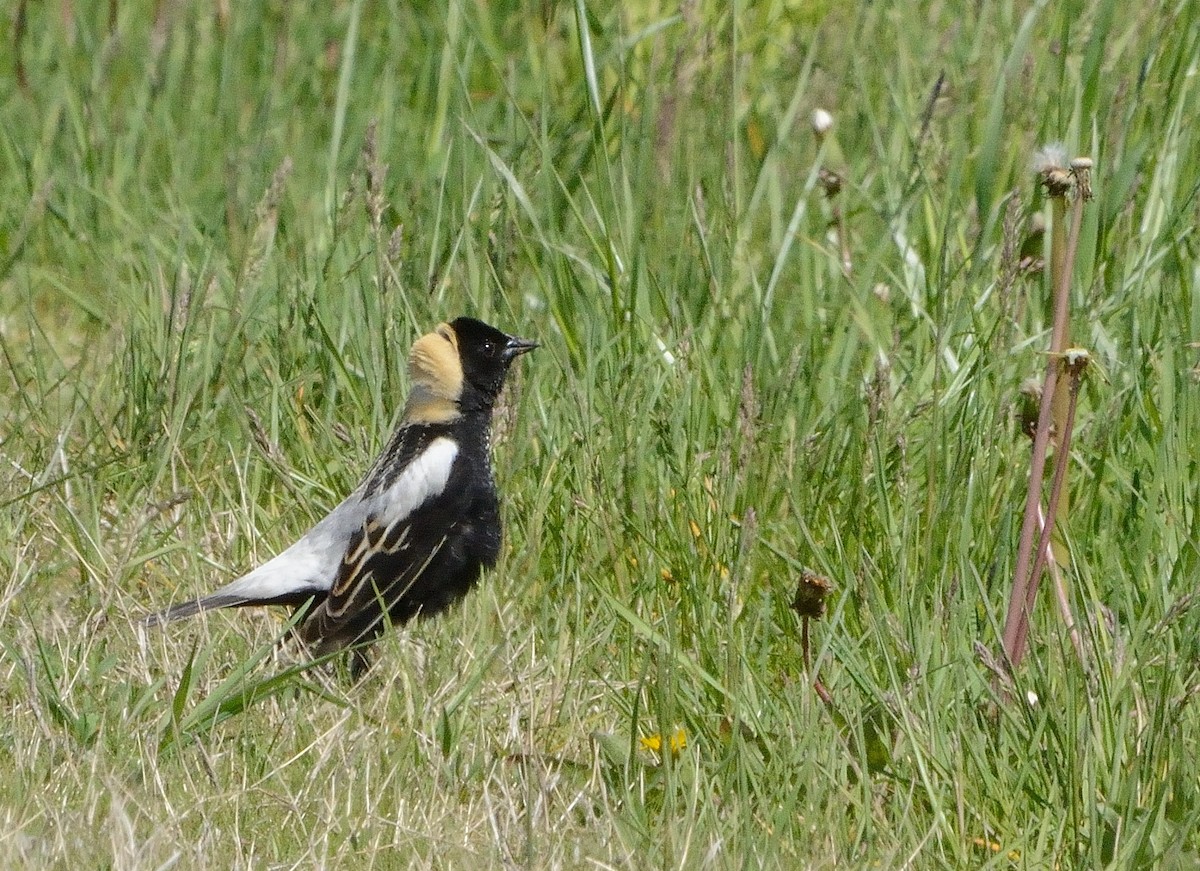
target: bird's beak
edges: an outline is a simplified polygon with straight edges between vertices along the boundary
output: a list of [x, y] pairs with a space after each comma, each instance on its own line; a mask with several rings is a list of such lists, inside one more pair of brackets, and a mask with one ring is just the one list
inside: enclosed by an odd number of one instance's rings
[[510, 337], [507, 342], [504, 349], [504, 356], [506, 360], [510, 361], [517, 357], [534, 349], [540, 345], [534, 341], [514, 337]]

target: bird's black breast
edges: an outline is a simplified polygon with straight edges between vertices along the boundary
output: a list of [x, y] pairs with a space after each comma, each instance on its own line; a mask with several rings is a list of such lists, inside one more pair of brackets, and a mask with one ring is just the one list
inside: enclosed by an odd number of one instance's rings
[[483, 570], [495, 564], [499, 553], [502, 533], [497, 499], [487, 454], [467, 441], [461, 444], [447, 486], [440, 496], [431, 499], [413, 513], [409, 527], [409, 553], [381, 554], [373, 570], [377, 578], [392, 586], [397, 595], [388, 611], [393, 623], [403, 623], [417, 615], [430, 616], [444, 610], [466, 594], [478, 580]]

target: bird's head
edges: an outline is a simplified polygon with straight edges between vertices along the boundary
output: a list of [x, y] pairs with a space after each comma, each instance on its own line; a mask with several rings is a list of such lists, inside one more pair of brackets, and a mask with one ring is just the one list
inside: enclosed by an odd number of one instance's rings
[[516, 357], [537, 347], [537, 343], [508, 335], [489, 325], [471, 318], [461, 317], [450, 323], [439, 324], [437, 328], [414, 343], [408, 362], [412, 386], [405, 417], [409, 420], [429, 423], [450, 421], [465, 411], [490, 409], [499, 394], [511, 363]]

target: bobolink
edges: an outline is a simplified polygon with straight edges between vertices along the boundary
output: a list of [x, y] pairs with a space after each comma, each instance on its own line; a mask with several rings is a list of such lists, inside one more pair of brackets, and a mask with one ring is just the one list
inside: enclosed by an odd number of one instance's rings
[[416, 616], [440, 613], [463, 596], [497, 560], [501, 542], [501, 523], [490, 458], [490, 417], [512, 361], [538, 344], [511, 336], [475, 319], [461, 317], [416, 340], [409, 356], [410, 394], [399, 426], [361, 484], [323, 519], [278, 556], [212, 594], [185, 602], [143, 619], [144, 625], [157, 625], [212, 609], [261, 605], [286, 605], [309, 608], [296, 631], [316, 657], [354, 646], [356, 672], [366, 665], [361, 648], [377, 638], [388, 623], [400, 625]]

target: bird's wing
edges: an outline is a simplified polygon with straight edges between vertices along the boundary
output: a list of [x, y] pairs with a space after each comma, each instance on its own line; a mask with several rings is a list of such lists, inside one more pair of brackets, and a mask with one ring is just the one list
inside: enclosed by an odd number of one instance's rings
[[[459, 445], [435, 427], [400, 426], [362, 485], [289, 548], [249, 573], [210, 594], [180, 603], [141, 619], [142, 625], [155, 626], [212, 609], [259, 605], [301, 605], [315, 596], [319, 601], [341, 577], [346, 576], [349, 556], [360, 552], [365, 563], [369, 559], [363, 545], [389, 543], [397, 547], [404, 520], [424, 502], [444, 491]], [[377, 528], [392, 531], [381, 538]]]
[[367, 488], [370, 512], [359, 527], [351, 531], [343, 556], [334, 574], [326, 599], [305, 623], [300, 632], [307, 642], [337, 638], [346, 644], [359, 639], [341, 637], [351, 625], [359, 635], [375, 626], [391, 604], [397, 601], [439, 551], [443, 540], [429, 541], [428, 530], [418, 526], [424, 520], [419, 509], [429, 501], [445, 494], [459, 449], [457, 442], [447, 436], [429, 438], [421, 451], [415, 452], [407, 464], [378, 464], [383, 477], [373, 489], [377, 476], [373, 475]]
[[191, 616], [202, 611], [224, 608], [263, 605], [301, 605], [313, 597], [322, 598], [328, 589], [337, 570], [338, 557], [355, 524], [361, 522], [361, 494], [356, 491], [293, 545], [269, 561], [211, 594], [176, 604], [165, 610], [149, 615], [141, 620], [142, 625], [154, 626]]
[[386, 527], [372, 517], [354, 538], [326, 599], [301, 630], [307, 641], [336, 641], [336, 646], [346, 646], [370, 635], [393, 605], [404, 595], [438, 553], [446, 538], [439, 539], [431, 548], [427, 543], [414, 544], [414, 520], [407, 519]]

